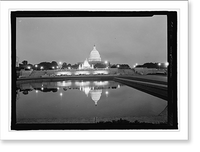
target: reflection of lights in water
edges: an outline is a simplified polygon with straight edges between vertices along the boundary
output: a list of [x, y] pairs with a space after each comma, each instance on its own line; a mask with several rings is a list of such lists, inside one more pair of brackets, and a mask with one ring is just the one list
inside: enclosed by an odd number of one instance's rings
[[36, 93], [38, 93], [38, 90], [36, 90]]
[[108, 97], [109, 92], [107, 91], [105, 91], [106, 97]]
[[[88, 71], [77, 71], [73, 74], [78, 75], [89, 75], [91, 73]], [[79, 69], [81, 69], [80, 66]]]
[[80, 86], [88, 86], [90, 83], [90, 81], [84, 81], [86, 82], [81, 81], [83, 82], [76, 81], [75, 84], [75, 85]]
[[94, 71], [93, 74], [108, 74], [108, 71]]
[[94, 84], [98, 86], [99, 85], [108, 85], [108, 81], [94, 81]]
[[97, 106], [97, 102], [99, 101], [101, 96], [102, 90], [91, 90], [90, 93], [92, 99], [95, 103], [95, 106]]
[[90, 87], [83, 87], [83, 90], [88, 97], [88, 95], [91, 89]]
[[64, 81], [62, 82], [57, 82], [57, 86], [64, 86], [62, 87], [66, 86], [67, 87], [72, 85], [72, 82], [70, 81], [66, 81], [68, 82]]
[[83, 91], [88, 97], [89, 92], [90, 93], [91, 98], [95, 103], [96, 107], [97, 106], [97, 102], [99, 101], [101, 96], [102, 90], [95, 90], [88, 86], [85, 86], [81, 87], [80, 85], [80, 89], [79, 87], [80, 91]]

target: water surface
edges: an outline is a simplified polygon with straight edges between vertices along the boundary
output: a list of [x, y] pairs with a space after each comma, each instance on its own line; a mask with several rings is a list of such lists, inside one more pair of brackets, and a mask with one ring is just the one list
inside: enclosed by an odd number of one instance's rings
[[167, 115], [161, 116], [160, 115], [167, 106], [167, 101], [161, 99], [143, 92], [119, 83], [114, 81], [77, 81], [65, 80], [67, 81], [49, 82], [35, 82], [22, 84], [18, 85], [19, 88], [17, 96], [16, 107], [16, 111], [17, 123], [94, 123], [102, 121], [109, 121], [113, 120], [124, 119], [129, 121], [133, 121], [138, 120], [142, 122], [151, 122], [155, 123], [167, 121]]

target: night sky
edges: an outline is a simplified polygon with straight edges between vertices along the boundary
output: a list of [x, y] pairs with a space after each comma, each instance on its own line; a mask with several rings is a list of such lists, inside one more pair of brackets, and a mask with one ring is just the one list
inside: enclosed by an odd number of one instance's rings
[[16, 26], [17, 35], [16, 39], [17, 45], [17, 56], [20, 62], [26, 59], [29, 63], [36, 64], [45, 61], [51, 62], [54, 61], [60, 61], [73, 64], [84, 61], [89, 55], [93, 48], [94, 44], [99, 52], [102, 60], [106, 60], [111, 62], [111, 64], [119, 63], [124, 64], [128, 64], [132, 67], [135, 63], [142, 64], [148, 62], [167, 62], [167, 16], [163, 15], [156, 15], [152, 17], [96, 17], [90, 18], [92, 17], [54, 18], [17, 18], [17, 28]]

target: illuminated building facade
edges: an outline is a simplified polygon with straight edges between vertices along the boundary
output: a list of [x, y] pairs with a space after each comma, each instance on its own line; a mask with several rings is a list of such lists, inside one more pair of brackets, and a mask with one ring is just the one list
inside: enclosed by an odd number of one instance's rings
[[[100, 54], [97, 50], [95, 46], [94, 44], [93, 50], [90, 53], [88, 61], [87, 59], [83, 62], [78, 63], [79, 65], [78, 69], [71, 69], [59, 71], [56, 72], [56, 75], [64, 76], [71, 75], [92, 75], [105, 74], [105, 75], [110, 73], [110, 69], [109, 71], [108, 67], [102, 68], [94, 68], [94, 65], [98, 63], [103, 64], [105, 64], [105, 62], [101, 60]], [[106, 63], [107, 65], [107, 60]]]
[[96, 49], [95, 44], [94, 47], [90, 54], [89, 58], [89, 62], [97, 62], [101, 61], [101, 58], [99, 53]]
[[79, 69], [94, 69], [93, 64], [91, 65], [89, 64], [87, 59], [83, 62], [84, 63], [79, 65]]

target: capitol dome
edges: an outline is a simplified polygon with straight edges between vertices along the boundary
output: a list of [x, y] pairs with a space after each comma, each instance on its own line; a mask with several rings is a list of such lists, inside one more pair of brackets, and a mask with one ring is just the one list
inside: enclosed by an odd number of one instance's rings
[[101, 61], [101, 58], [99, 53], [96, 49], [95, 44], [94, 47], [90, 54], [89, 59], [89, 61]]

